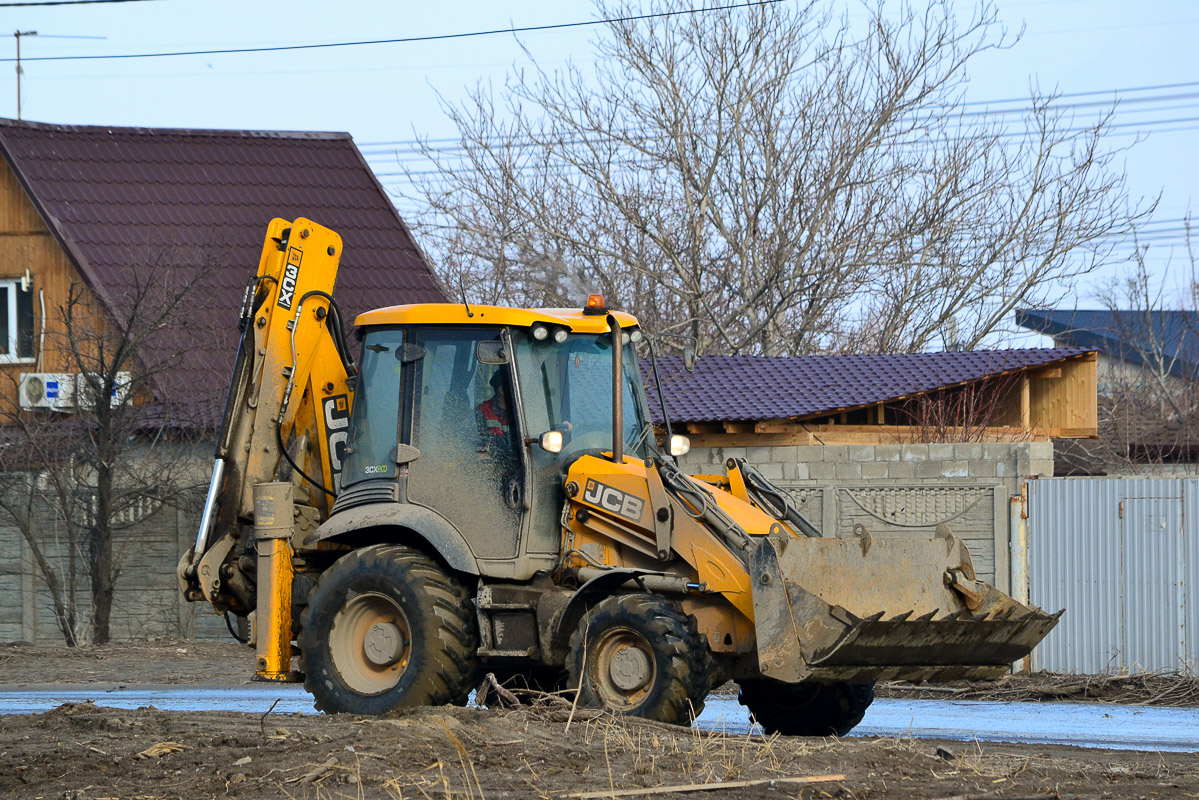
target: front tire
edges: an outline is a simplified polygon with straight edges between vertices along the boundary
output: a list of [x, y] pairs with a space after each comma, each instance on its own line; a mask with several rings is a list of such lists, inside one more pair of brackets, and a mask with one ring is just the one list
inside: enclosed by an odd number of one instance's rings
[[739, 703], [749, 709], [757, 722], [767, 734], [779, 733], [790, 736], [844, 736], [860, 723], [874, 698], [874, 684], [841, 682], [828, 684], [812, 683], [787, 684], [767, 679], [739, 681]]
[[467, 695], [474, 677], [478, 636], [469, 594], [459, 581], [420, 551], [400, 545], [378, 545], [354, 551], [337, 560], [318, 580], [302, 616], [298, 641], [306, 689], [314, 696], [316, 709], [329, 713], [380, 714], [398, 708], [447, 704]]
[[578, 689], [580, 705], [603, 708], [619, 714], [687, 725], [701, 712], [712, 681], [711, 659], [705, 640], [699, 633], [694, 618], [686, 615], [678, 605], [661, 597], [647, 594], [630, 594], [606, 598], [589, 611], [571, 636], [567, 663], [570, 687]]

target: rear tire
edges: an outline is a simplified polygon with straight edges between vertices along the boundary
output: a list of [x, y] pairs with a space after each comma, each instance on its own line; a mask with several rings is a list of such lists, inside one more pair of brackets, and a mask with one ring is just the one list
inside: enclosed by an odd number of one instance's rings
[[398, 708], [451, 703], [468, 695], [475, 672], [478, 633], [467, 589], [422, 552], [399, 545], [378, 545], [354, 551], [342, 557], [320, 576], [303, 613], [298, 641], [306, 689], [314, 696], [316, 709], [330, 713], [379, 714]]
[[811, 683], [788, 684], [766, 679], [739, 681], [739, 703], [749, 709], [757, 722], [767, 734], [779, 733], [790, 736], [844, 736], [859, 724], [874, 698], [874, 683], [840, 683], [829, 684]]
[[617, 714], [687, 725], [701, 712], [712, 681], [712, 664], [706, 641], [699, 633], [694, 618], [685, 614], [677, 604], [658, 596], [646, 594], [629, 594], [606, 598], [591, 609], [571, 636], [567, 664], [570, 687], [579, 689], [579, 704], [589, 707], [604, 708]]

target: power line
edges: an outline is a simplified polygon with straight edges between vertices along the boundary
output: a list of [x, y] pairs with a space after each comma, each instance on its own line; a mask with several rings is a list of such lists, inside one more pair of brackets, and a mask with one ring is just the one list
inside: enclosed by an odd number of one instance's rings
[[[460, 163], [468, 158], [472, 150], [481, 151], [489, 147], [522, 150], [539, 147], [542, 143], [525, 137], [505, 138], [432, 149], [431, 157], [416, 147], [368, 150], [369, 144], [360, 145], [360, 150], [369, 162], [400, 166], [428, 161], [435, 157]], [[1148, 134], [1174, 133], [1195, 130], [1196, 126], [1189, 124], [1199, 122], [1199, 117], [1187, 117], [1121, 122], [1109, 122], [1104, 126], [1108, 137]], [[1015, 140], [1035, 134], [1035, 130], [1002, 131], [992, 135], [998, 140]], [[376, 172], [377, 177], [441, 174], [441, 169], [406, 172]], [[1094, 130], [1094, 125], [1061, 129], [1055, 132], [1061, 135], [1076, 135]], [[585, 136], [565, 142], [569, 144], [585, 144], [590, 141], [601, 141], [599, 137]], [[935, 143], [960, 142], [973, 137], [955, 135], [946, 140], [939, 140]], [[648, 139], [661, 140], [666, 138], [666, 134], [650, 135], [642, 133]], [[905, 142], [909, 146], [922, 146], [928, 143], [917, 142]], [[473, 167], [458, 167], [464, 171], [474, 171]], [[1164, 127], [1179, 125], [1184, 127]]]
[[[362, 142], [357, 144], [364, 155], [379, 154], [391, 154], [398, 150], [403, 153], [420, 153], [419, 146], [423, 144], [432, 145], [437, 152], [446, 153], [463, 149], [460, 137], [442, 137], [440, 138], [393, 140]], [[1195, 108], [1197, 103], [1186, 103], [1156, 108], [1129, 109], [1126, 105], [1157, 103], [1175, 100], [1186, 100], [1199, 99], [1199, 92], [1127, 99], [1122, 99], [1116, 111], [1122, 114], [1142, 114]], [[1019, 114], [1031, 114], [1036, 108], [1027, 106], [1015, 109], [980, 110], [959, 115], [951, 112], [929, 117], [930, 121], [937, 119], [951, 121], [960, 117], [1004, 117]], [[1045, 106], [1045, 111], [1069, 111], [1099, 107], [1107, 107], [1111, 104], [1100, 102], [1056, 104]], [[487, 143], [492, 145], [513, 146], [524, 144], [535, 145], [536, 141], [524, 136], [490, 138]], [[1099, 93], [1107, 93], [1131, 90], [1111, 89]], [[980, 102], [987, 104], [1006, 102], [1001, 100]], [[1150, 121], [1142, 124], [1157, 124], [1162, 121]], [[436, 145], [453, 145], [449, 147], [436, 147]], [[634, 131], [622, 132], [631, 135]], [[1126, 121], [1122, 126], [1130, 126]], [[370, 148], [388, 148], [374, 150]]]
[[74, 5], [89, 5], [115, 3], [138, 2], [151, 1], [149, 0], [39, 0], [35, 2], [6, 2], [0, 3], [0, 8], [7, 7], [28, 7], [51, 6]]
[[[537, 32], [578, 28], [606, 24], [631, 22], [713, 12], [725, 11], [776, 4], [784, 0], [753, 0], [743, 3], [714, 7], [704, 7], [595, 20], [508, 28], [402, 38], [262, 47], [257, 47], [127, 54], [108, 54], [47, 56], [23, 59], [29, 61], [103, 60], [150, 58], [291, 51], [376, 45], [431, 42], [507, 34]], [[61, 0], [65, 2], [85, 2], [85, 0]], [[10, 62], [16, 59], [5, 58], [0, 61]]]
[[[1186, 82], [1108, 89], [1084, 91], [1059, 94], [1054, 97], [1062, 98], [1096, 96], [1101, 95], [1170, 89], [1199, 87], [1199, 81]], [[974, 105], [1010, 103], [1019, 102], [1027, 102], [1027, 97], [977, 101], [965, 101], [961, 105]]]

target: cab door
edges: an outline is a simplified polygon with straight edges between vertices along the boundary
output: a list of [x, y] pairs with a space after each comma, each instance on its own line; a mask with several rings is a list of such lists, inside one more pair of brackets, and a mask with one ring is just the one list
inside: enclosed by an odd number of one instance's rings
[[504, 350], [501, 328], [415, 328], [415, 341], [424, 351], [415, 371], [410, 443], [419, 449], [420, 457], [409, 465], [408, 500], [436, 511], [456, 526], [479, 559], [509, 559], [517, 557], [525, 503], [526, 469], [524, 441], [515, 412], [510, 361]]

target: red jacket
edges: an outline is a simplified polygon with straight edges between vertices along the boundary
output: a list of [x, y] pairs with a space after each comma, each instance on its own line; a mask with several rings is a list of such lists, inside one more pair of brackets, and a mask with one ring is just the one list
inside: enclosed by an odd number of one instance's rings
[[498, 410], [495, 406], [495, 397], [483, 402], [477, 407], [487, 428], [487, 432], [493, 435], [506, 437], [509, 432], [508, 418], [506, 413]]

